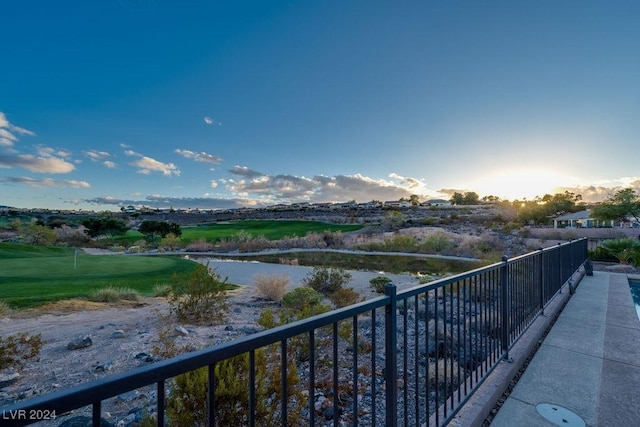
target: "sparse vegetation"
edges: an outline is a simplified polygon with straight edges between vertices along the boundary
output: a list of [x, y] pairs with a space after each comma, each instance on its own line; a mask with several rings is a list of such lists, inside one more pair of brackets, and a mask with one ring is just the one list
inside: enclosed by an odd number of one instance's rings
[[158, 297], [167, 297], [170, 295], [171, 291], [172, 288], [170, 284], [162, 283], [164, 284], [158, 284], [153, 287], [153, 296]]
[[254, 284], [259, 295], [266, 299], [273, 301], [281, 301], [286, 292], [286, 286], [289, 284], [290, 280], [286, 275], [274, 275], [258, 274], [254, 279]]
[[121, 301], [123, 300], [128, 301], [137, 301], [141, 298], [139, 292], [134, 289], [123, 287], [106, 287], [97, 290], [91, 293], [88, 297], [89, 301], [111, 303]]
[[[248, 353], [216, 363], [214, 370], [216, 388], [215, 393], [216, 425], [228, 426], [249, 425], [249, 386], [250, 366]], [[206, 367], [176, 377], [167, 404], [167, 414], [170, 424], [177, 426], [197, 425], [206, 426], [208, 373]], [[256, 407], [253, 414], [258, 425], [282, 424], [280, 406], [282, 391], [280, 386], [281, 378], [281, 364], [278, 356], [267, 357], [265, 348], [255, 351], [255, 376], [254, 391], [256, 395]], [[307, 407], [307, 398], [302, 391], [302, 386], [295, 363], [287, 363], [286, 391], [288, 400], [286, 425], [299, 425], [303, 422], [302, 410]], [[279, 354], [276, 350], [273, 354]]]
[[199, 265], [190, 275], [174, 276], [173, 280], [172, 291], [169, 297], [170, 311], [181, 321], [189, 322], [197, 324], [204, 322], [218, 324], [224, 320], [228, 307], [225, 292], [228, 288], [226, 280], [222, 280], [215, 270], [211, 270], [208, 265]]
[[5, 317], [9, 316], [12, 312], [12, 310], [10, 306], [4, 301], [0, 300], [0, 317]]
[[295, 310], [301, 310], [307, 307], [312, 307], [320, 304], [322, 300], [322, 295], [313, 289], [308, 287], [298, 287], [284, 295], [282, 299], [282, 303], [284, 307]]
[[374, 291], [381, 294], [385, 292], [385, 287], [387, 284], [392, 282], [392, 280], [386, 276], [378, 276], [373, 278], [369, 281], [369, 282]]
[[25, 360], [36, 358], [39, 356], [43, 343], [41, 334], [33, 335], [26, 333], [13, 334], [6, 337], [0, 337], [0, 371], [7, 368], [21, 368]]
[[355, 304], [362, 301], [363, 297], [351, 287], [341, 288], [332, 293], [327, 296], [333, 304], [338, 308], [344, 307]]
[[339, 290], [349, 283], [352, 278], [351, 274], [342, 269], [336, 268], [314, 267], [313, 269], [303, 280], [304, 285], [308, 286], [320, 293], [327, 296]]

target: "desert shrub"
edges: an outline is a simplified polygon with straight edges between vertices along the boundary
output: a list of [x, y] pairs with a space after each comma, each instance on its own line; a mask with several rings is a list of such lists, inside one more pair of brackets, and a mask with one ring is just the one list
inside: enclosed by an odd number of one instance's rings
[[266, 299], [274, 301], [281, 301], [286, 292], [286, 286], [289, 284], [290, 280], [286, 275], [273, 275], [259, 274], [254, 277], [254, 284], [259, 295]]
[[386, 213], [385, 216], [381, 222], [381, 224], [385, 230], [397, 230], [403, 227], [406, 222], [406, 217], [402, 213], [398, 211], [393, 210]]
[[313, 289], [308, 287], [298, 287], [287, 293], [282, 297], [282, 303], [284, 307], [299, 311], [305, 307], [312, 307], [320, 304], [322, 300], [322, 295]]
[[161, 284], [158, 284], [154, 285], [153, 290], [153, 295], [156, 297], [167, 297], [170, 295], [171, 291], [172, 288], [170, 284], [166, 284], [165, 283]]
[[332, 232], [328, 231], [324, 231], [321, 236], [327, 247], [339, 247], [343, 246], [344, 242], [344, 237], [341, 231]]
[[124, 300], [129, 301], [138, 301], [140, 298], [140, 294], [135, 290], [130, 288], [122, 287], [124, 288], [114, 287], [104, 287], [106, 288], [101, 288], [91, 293], [88, 297], [89, 301], [99, 302], [106, 302], [104, 303], [116, 302]]
[[22, 368], [24, 360], [36, 358], [39, 356], [43, 343], [41, 334], [33, 335], [26, 333], [13, 334], [6, 337], [0, 337], [0, 371], [7, 368]]
[[453, 247], [453, 241], [443, 232], [439, 231], [439, 232], [434, 233], [427, 237], [421, 246], [422, 249], [430, 252], [434, 252], [438, 253], [446, 251]]
[[[250, 366], [248, 353], [215, 363], [214, 372], [216, 386], [214, 404], [216, 409], [215, 424], [224, 426], [249, 425], [249, 388]], [[170, 425], [183, 426], [192, 425], [207, 426], [208, 371], [205, 367], [176, 377], [167, 402], [167, 415]], [[256, 395], [255, 420], [257, 425], [282, 424], [280, 407], [282, 391], [280, 386], [281, 368], [279, 357], [266, 357], [266, 349], [258, 349], [255, 353], [255, 378], [254, 391]], [[286, 425], [302, 425], [302, 410], [306, 408], [307, 398], [303, 393], [295, 363], [287, 363], [287, 375], [286, 382], [288, 397]], [[273, 354], [280, 354], [276, 350]]]
[[170, 250], [175, 250], [180, 248], [182, 244], [182, 242], [181, 237], [173, 233], [168, 233], [165, 237], [161, 238], [160, 242], [160, 246], [164, 248], [168, 248]]
[[170, 312], [181, 321], [196, 323], [212, 322], [218, 324], [223, 321], [228, 309], [225, 292], [227, 284], [226, 280], [221, 280], [220, 276], [207, 265], [200, 265], [189, 275], [174, 276], [171, 293], [169, 297]]
[[[330, 306], [319, 304], [307, 305], [295, 308], [284, 308], [279, 310], [269, 309], [263, 310], [257, 322], [261, 326], [266, 329], [270, 329], [320, 314], [330, 311]], [[300, 334], [292, 337], [288, 339], [288, 351], [295, 356], [297, 361], [306, 361], [309, 357], [309, 342], [307, 334]]]
[[362, 296], [352, 288], [350, 287], [348, 288], [341, 288], [330, 294], [328, 297], [334, 305], [338, 308], [344, 307], [355, 304], [362, 301]]
[[407, 235], [397, 235], [390, 239], [385, 239], [384, 244], [386, 251], [395, 251], [412, 252], [417, 250], [416, 242], [414, 237]]
[[437, 217], [426, 217], [420, 221], [421, 224], [425, 226], [433, 226], [437, 224], [438, 224], [439, 220]]
[[209, 252], [213, 250], [213, 246], [212, 244], [207, 242], [204, 238], [200, 238], [186, 246], [186, 251], [193, 252]]
[[327, 245], [320, 234], [315, 232], [309, 232], [305, 237], [295, 236], [291, 237], [289, 236], [285, 236], [281, 239], [273, 243], [279, 248], [283, 249], [292, 248], [325, 248]]
[[378, 293], [384, 293], [386, 284], [390, 283], [393, 281], [391, 279], [385, 276], [378, 276], [373, 278], [369, 281], [369, 282], [374, 291]]
[[56, 235], [56, 241], [59, 243], [64, 243], [68, 245], [75, 246], [81, 246], [90, 240], [86, 227], [80, 225], [76, 228], [71, 227], [65, 224], [60, 225], [62, 226], [52, 229]]
[[4, 301], [0, 300], [0, 317], [4, 317], [9, 316], [12, 312], [12, 310], [10, 306]]
[[306, 277], [302, 281], [305, 285], [310, 287], [320, 293], [325, 295], [329, 295], [344, 287], [348, 283], [349, 283], [352, 277], [350, 273], [338, 268], [314, 267], [312, 271], [308, 273]]
[[250, 238], [245, 241], [239, 242], [238, 249], [241, 252], [257, 252], [266, 249], [271, 248], [273, 245], [271, 241], [267, 239], [263, 236], [259, 236], [254, 238]]
[[438, 279], [439, 278], [437, 275], [433, 274], [420, 274], [418, 280], [419, 278], [419, 284], [423, 284], [431, 282]]

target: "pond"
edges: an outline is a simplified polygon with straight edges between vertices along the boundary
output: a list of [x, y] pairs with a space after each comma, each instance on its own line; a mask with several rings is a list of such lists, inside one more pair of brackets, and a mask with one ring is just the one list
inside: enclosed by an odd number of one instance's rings
[[433, 256], [422, 254], [414, 254], [372, 253], [344, 251], [299, 251], [293, 252], [253, 255], [238, 257], [228, 257], [248, 261], [256, 261], [264, 263], [281, 264], [288, 264], [293, 263], [300, 266], [341, 268], [350, 270], [379, 271], [396, 274], [423, 274], [434, 275], [457, 274], [487, 265], [490, 262], [462, 258]]

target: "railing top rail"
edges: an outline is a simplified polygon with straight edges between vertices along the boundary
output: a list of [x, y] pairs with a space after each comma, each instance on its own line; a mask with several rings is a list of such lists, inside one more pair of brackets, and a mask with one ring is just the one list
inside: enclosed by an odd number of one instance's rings
[[408, 298], [420, 294], [431, 291], [444, 286], [472, 277], [480, 275], [480, 274], [499, 269], [504, 264], [501, 262], [482, 267], [472, 270], [443, 278], [435, 280], [426, 284], [420, 284], [398, 292], [398, 298]]

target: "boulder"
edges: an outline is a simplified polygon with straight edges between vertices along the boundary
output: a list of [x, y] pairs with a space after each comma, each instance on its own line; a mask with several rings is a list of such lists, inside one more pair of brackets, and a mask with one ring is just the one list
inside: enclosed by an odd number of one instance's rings
[[91, 337], [87, 335], [83, 336], [79, 336], [70, 341], [67, 345], [67, 349], [70, 350], [74, 350], [88, 347], [92, 345], [93, 343]]

